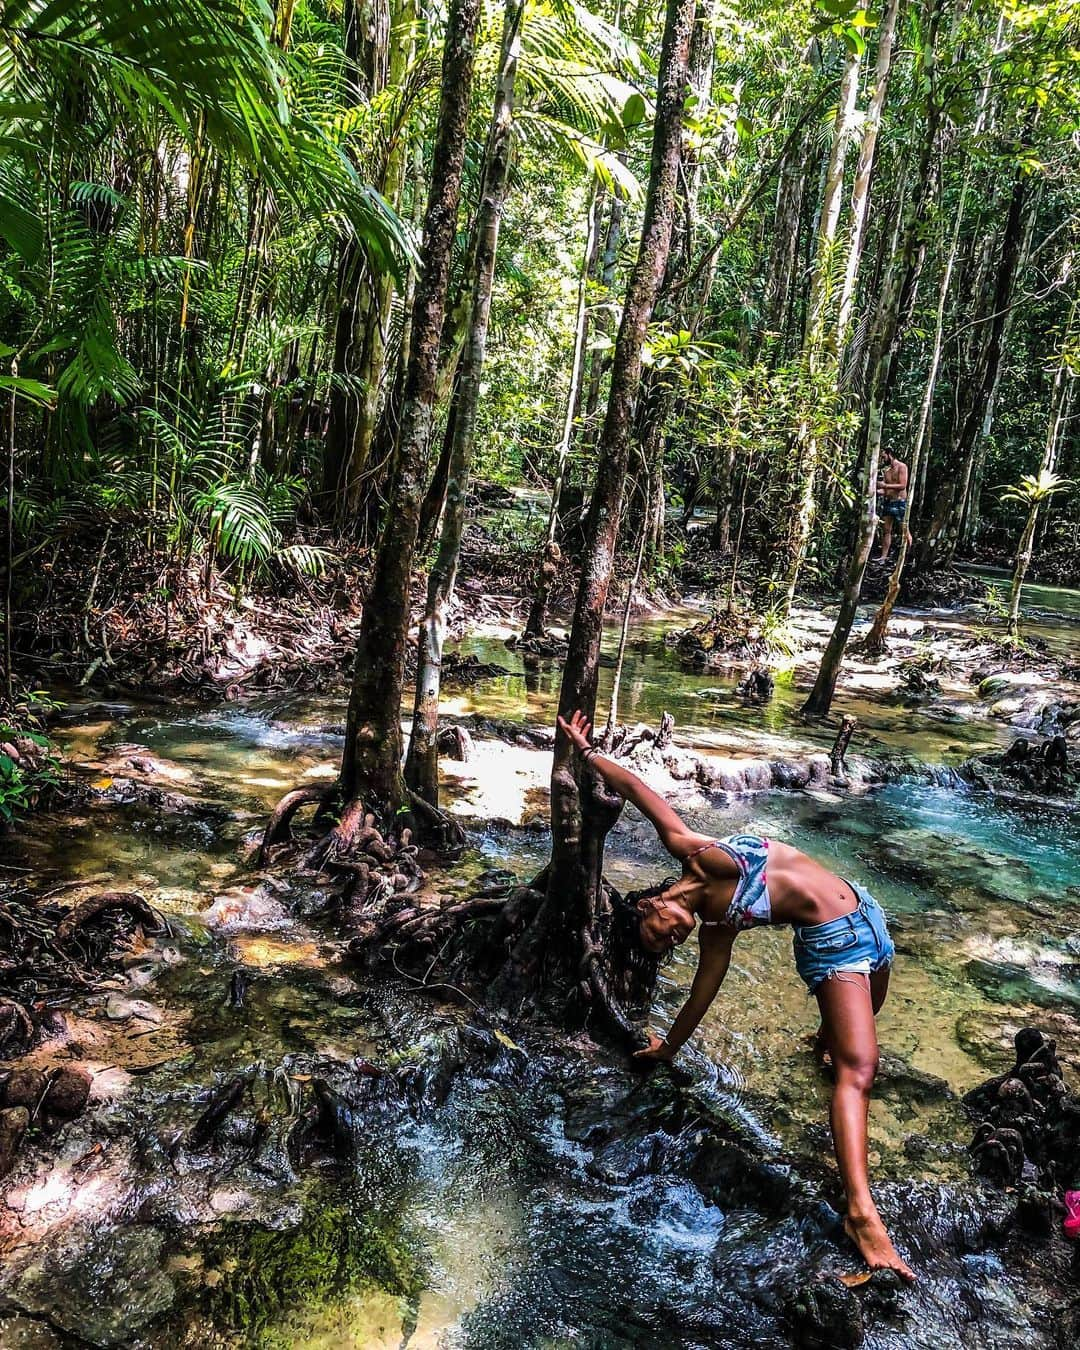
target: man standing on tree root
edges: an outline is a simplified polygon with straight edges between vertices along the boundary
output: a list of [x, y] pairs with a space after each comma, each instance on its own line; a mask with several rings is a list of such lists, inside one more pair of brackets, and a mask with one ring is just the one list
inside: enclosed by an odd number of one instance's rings
[[871, 1269], [890, 1268], [910, 1282], [915, 1274], [895, 1250], [869, 1189], [867, 1132], [870, 1091], [879, 1065], [875, 1017], [886, 997], [895, 950], [880, 906], [863, 887], [838, 877], [804, 853], [777, 840], [743, 833], [721, 840], [694, 833], [667, 802], [629, 770], [601, 754], [591, 745], [589, 720], [578, 710], [567, 723], [560, 715], [558, 723], [608, 789], [636, 806], [653, 824], [665, 848], [682, 863], [682, 876], [625, 897], [618, 913], [632, 929], [632, 941], [657, 959], [687, 940], [700, 920], [699, 959], [689, 998], [663, 1040], [655, 1036], [635, 1057], [642, 1062], [669, 1062], [698, 1026], [726, 978], [736, 937], [758, 925], [790, 924], [793, 928], [795, 965], [809, 992], [817, 998], [821, 1018], [814, 1051], [831, 1067], [834, 1082], [830, 1119], [837, 1161], [846, 1199], [845, 1231]]
[[[887, 450], [884, 454], [884, 468], [877, 488], [880, 499], [881, 543], [878, 561], [885, 561], [891, 548], [894, 521], [904, 527], [907, 509], [907, 492], [909, 476], [908, 466]], [[911, 537], [909, 532], [907, 541], [910, 548]]]

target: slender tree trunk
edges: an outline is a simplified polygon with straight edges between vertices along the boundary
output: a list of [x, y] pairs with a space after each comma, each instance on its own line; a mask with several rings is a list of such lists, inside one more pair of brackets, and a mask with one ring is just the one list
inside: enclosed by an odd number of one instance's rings
[[1020, 604], [1023, 585], [1032, 559], [1034, 537], [1039, 515], [1040, 502], [1037, 498], [1032, 501], [1018, 548], [1015, 565], [1010, 587], [1007, 630], [1009, 637], [1015, 639], [1019, 638], [1020, 622]]
[[573, 432], [575, 411], [579, 404], [587, 331], [587, 288], [595, 251], [599, 220], [600, 196], [594, 190], [587, 216], [587, 235], [581, 268], [579, 272], [576, 305], [575, 331], [570, 380], [556, 460], [556, 470], [553, 483], [543, 551], [537, 573], [534, 595], [525, 627], [525, 637], [542, 637], [546, 628], [548, 599], [559, 559], [555, 538], [558, 524], [560, 500], [565, 481]]
[[406, 784], [432, 805], [438, 805], [438, 714], [446, 612], [453, 595], [465, 522], [467, 486], [471, 464], [490, 313], [499, 230], [509, 175], [514, 95], [524, 0], [507, 0], [498, 84], [490, 129], [477, 225], [477, 243], [470, 326], [461, 364], [445, 505], [438, 554], [429, 576], [426, 611], [420, 628], [413, 724], [405, 770]]
[[648, 472], [648, 496], [644, 524], [644, 532], [646, 543], [646, 564], [650, 574], [661, 563], [664, 555], [664, 540], [666, 520], [666, 502], [663, 467], [663, 449], [661, 444], [649, 463]]
[[[600, 284], [605, 294], [610, 296], [613, 291], [626, 202], [617, 194], [613, 193], [600, 263]], [[602, 379], [608, 359], [601, 348], [592, 353], [589, 370], [589, 377], [582, 419], [582, 447], [588, 449], [595, 448], [598, 434], [597, 417]], [[608, 335], [614, 330], [610, 311], [604, 307], [595, 326], [603, 334]]]
[[[845, 63], [825, 179], [811, 286], [805, 325], [803, 359], [805, 386], [804, 407], [796, 427], [792, 501], [788, 536], [782, 555], [780, 611], [784, 618], [789, 614], [807, 550], [814, 513], [815, 489], [820, 452], [819, 433], [816, 424], [820, 377], [825, 361], [824, 342], [833, 252], [841, 213], [846, 155], [853, 128], [859, 79], [860, 55], [852, 52]], [[828, 359], [832, 365], [838, 364], [842, 354], [835, 351]]]
[[[993, 425], [995, 408], [1005, 361], [999, 361], [985, 405], [983, 416], [973, 449], [965, 464], [962, 481], [957, 491], [954, 509], [947, 533], [947, 561], [951, 562], [959, 548], [974, 542], [980, 520], [979, 503], [987, 445]], [[1040, 191], [1039, 188], [1028, 200], [1024, 236], [1017, 265], [1017, 277], [1021, 274], [1029, 257], [1038, 210]], [[1000, 347], [1003, 353], [1008, 349], [1008, 338], [1017, 311], [1011, 304], [1004, 323]]]
[[455, 363], [455, 373], [438, 457], [422, 505], [419, 532], [419, 545], [426, 552], [440, 523], [445, 505], [451, 470], [451, 461], [454, 447], [459, 403], [459, 394], [462, 363]]
[[410, 359], [404, 390], [400, 436], [390, 492], [392, 506], [380, 541], [371, 584], [364, 606], [348, 712], [340, 794], [351, 804], [363, 795], [393, 810], [408, 798], [401, 770], [401, 706], [404, 660], [410, 622], [410, 583], [423, 487], [422, 474], [434, 407], [440, 338], [456, 223], [472, 80], [479, 0], [451, 0], [444, 45], [441, 98], [422, 248], [423, 271], [414, 300]]
[[[865, 570], [873, 545], [877, 519], [877, 482], [885, 419], [903, 330], [903, 317], [913, 300], [925, 252], [924, 221], [931, 194], [939, 117], [931, 92], [925, 117], [925, 131], [912, 201], [902, 234], [902, 247], [890, 260], [883, 293], [876, 316], [874, 340], [871, 350], [868, 405], [860, 482], [860, 506], [856, 538], [848, 564], [838, 614], [811, 691], [801, 711], [808, 716], [824, 716], [830, 709], [844, 653], [857, 612]], [[931, 66], [942, 5], [935, 4], [927, 32], [924, 62]], [[883, 66], [879, 53], [879, 75]], [[890, 49], [893, 36], [887, 35]]]
[[[1078, 303], [1074, 298], [1065, 329], [1062, 354], [1057, 367], [1052, 388], [1046, 438], [1039, 473], [1039, 480], [1052, 473], [1057, 459], [1058, 445], [1073, 379], [1067, 355]], [[1023, 585], [1031, 563], [1040, 509], [1045, 499], [1048, 512], [1052, 495], [1048, 491], [1045, 496], [1033, 496], [1018, 550], [1010, 589], [1008, 619], [1008, 635], [1015, 639], [1019, 637], [1020, 621], [1020, 605]]]
[[988, 401], [998, 379], [1003, 350], [1006, 322], [1022, 253], [1025, 207], [1029, 190], [1029, 175], [1019, 169], [1014, 180], [989, 302], [989, 313], [983, 327], [986, 331], [975, 377], [971, 382], [948, 460], [953, 470], [947, 475], [930, 524], [919, 543], [918, 560], [920, 569], [949, 562], [955, 545], [955, 532], [949, 527], [956, 514], [960, 489], [966, 482], [967, 469], [982, 433]]
[[952, 240], [940, 283], [931, 361], [924, 388], [913, 452], [909, 467], [907, 519], [898, 544], [897, 557], [888, 581], [886, 593], [877, 611], [864, 643], [865, 650], [870, 654], [880, 654], [884, 649], [888, 625], [899, 594], [911, 538], [911, 525], [917, 493], [921, 491], [922, 470], [929, 453], [934, 400], [943, 347], [946, 307], [957, 257], [969, 182], [965, 179], [956, 215]]
[[[694, 0], [669, 0], [661, 53], [649, 181], [637, 260], [629, 281], [613, 359], [607, 411], [598, 448], [596, 479], [588, 513], [578, 593], [558, 708], [566, 718], [578, 707], [592, 715], [595, 709], [601, 638], [631, 450], [634, 405], [639, 391], [645, 336], [665, 275], [675, 209], [684, 109], [689, 83], [688, 56], [695, 9]], [[542, 977], [542, 962], [554, 962], [578, 986], [583, 977], [594, 998], [603, 979], [600, 971], [603, 840], [618, 813], [619, 803], [612, 802], [593, 775], [583, 773], [570, 739], [560, 729], [557, 733], [551, 784], [553, 843], [545, 903], [511, 957], [509, 979], [530, 974], [533, 982]]]
[[791, 309], [789, 299], [796, 270], [806, 184], [810, 164], [811, 138], [805, 127], [784, 160], [777, 187], [776, 210], [768, 277], [765, 287], [763, 342], [769, 342], [775, 362], [782, 359], [787, 318]]
[[900, 0], [888, 0], [880, 25], [873, 91], [865, 116], [851, 200], [851, 230], [837, 319], [837, 352], [843, 352], [846, 346], [852, 314], [870, 204], [870, 187], [878, 137], [892, 62]]
[[730, 530], [735, 468], [739, 412], [737, 404], [732, 413], [733, 425], [726, 433], [724, 445], [716, 457], [713, 490], [716, 506], [716, 513], [711, 532], [710, 544], [715, 551], [723, 555], [731, 552], [731, 535]]

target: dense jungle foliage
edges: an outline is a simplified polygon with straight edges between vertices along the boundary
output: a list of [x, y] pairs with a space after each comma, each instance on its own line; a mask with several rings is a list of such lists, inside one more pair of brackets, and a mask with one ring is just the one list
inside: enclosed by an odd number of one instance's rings
[[[7, 474], [6, 668], [41, 645], [36, 628], [58, 592], [75, 588], [84, 600], [83, 665], [102, 655], [95, 614], [120, 577], [152, 610], [167, 648], [171, 607], [223, 574], [239, 596], [250, 583], [301, 584], [357, 545], [371, 545], [387, 507], [409, 355], [423, 211], [433, 174], [445, 11], [410, 1], [182, 0], [176, 5], [6, 2], [0, 14], [0, 337]], [[1031, 515], [1033, 575], [1074, 581], [1080, 545], [1070, 481], [1076, 471], [1078, 12], [1076, 4], [889, 0], [881, 13], [844, 0], [784, 5], [700, 0], [695, 16], [670, 254], [646, 333], [623, 546], [644, 537], [646, 578], [677, 571], [693, 506], [715, 507], [712, 546], [755, 562], [766, 603], [785, 613], [796, 587], [835, 586], [859, 548], [882, 449], [911, 465], [911, 568], [927, 571], [968, 555], [1010, 565]], [[568, 513], [591, 493], [618, 323], [644, 212], [663, 14], [658, 6], [514, 0], [481, 8], [463, 142], [464, 165], [435, 380], [420, 547], [430, 547], [453, 462], [505, 485], [561, 489]], [[547, 509], [507, 543], [535, 560]]]

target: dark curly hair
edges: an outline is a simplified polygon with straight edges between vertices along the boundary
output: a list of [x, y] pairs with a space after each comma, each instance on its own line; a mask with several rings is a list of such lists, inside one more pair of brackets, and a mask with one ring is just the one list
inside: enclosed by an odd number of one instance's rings
[[612, 913], [610, 952], [613, 977], [619, 988], [620, 996], [628, 1005], [648, 1006], [660, 967], [672, 958], [673, 952], [655, 953], [644, 946], [641, 937], [642, 913], [638, 906], [640, 901], [656, 898], [676, 884], [677, 878], [667, 877], [659, 884], [622, 895], [613, 890], [609, 893]]

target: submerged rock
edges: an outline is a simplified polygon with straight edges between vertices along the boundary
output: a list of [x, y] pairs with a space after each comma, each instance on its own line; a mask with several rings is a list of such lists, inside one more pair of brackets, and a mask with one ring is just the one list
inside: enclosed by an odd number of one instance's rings
[[9, 1297], [28, 1313], [46, 1317], [53, 1325], [91, 1345], [105, 1347], [127, 1345], [137, 1341], [140, 1331], [174, 1302], [174, 1284], [162, 1270], [163, 1235], [146, 1225], [111, 1230], [93, 1239], [86, 1247], [52, 1248], [37, 1255], [14, 1284]]
[[42, 1104], [44, 1110], [63, 1119], [72, 1119], [80, 1115], [87, 1107], [92, 1083], [91, 1073], [82, 1067], [71, 1065], [56, 1069], [49, 1081]]
[[913, 1100], [924, 1103], [947, 1101], [955, 1097], [951, 1087], [944, 1079], [916, 1068], [899, 1056], [882, 1052], [875, 1087], [875, 1093], [887, 1098], [893, 1097], [908, 1101]]
[[61, 1350], [61, 1341], [46, 1323], [20, 1314], [0, 1317], [0, 1345], [6, 1350]]
[[269, 886], [260, 884], [253, 886], [236, 886], [218, 895], [203, 917], [207, 926], [220, 932], [280, 930], [291, 926], [293, 921], [289, 911]]
[[835, 1277], [806, 1283], [792, 1295], [785, 1309], [794, 1344], [805, 1350], [853, 1350], [863, 1344], [865, 1335], [861, 1303], [855, 1293]]
[[35, 1110], [44, 1095], [48, 1082], [44, 1073], [36, 1068], [15, 1068], [9, 1074], [3, 1088], [3, 1105], [7, 1107], [25, 1107], [31, 1111]]

